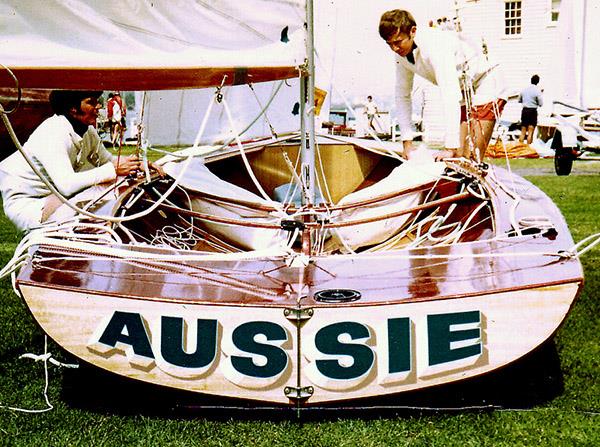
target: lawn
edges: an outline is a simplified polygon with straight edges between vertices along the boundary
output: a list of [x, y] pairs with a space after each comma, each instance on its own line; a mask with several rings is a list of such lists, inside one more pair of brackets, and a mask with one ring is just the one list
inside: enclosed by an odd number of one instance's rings
[[[54, 446], [89, 445], [97, 446], [164, 445], [209, 446], [247, 445], [258, 446], [385, 446], [400, 445], [423, 446], [527, 446], [600, 445], [600, 327], [598, 316], [600, 309], [600, 249], [594, 249], [582, 257], [586, 281], [584, 290], [565, 323], [555, 336], [555, 345], [546, 346], [544, 352], [530, 360], [527, 368], [514, 368], [506, 375], [481, 382], [467, 389], [463, 386], [445, 389], [442, 396], [408, 399], [404, 403], [424, 407], [459, 400], [469, 407], [472, 402], [485, 403], [481, 398], [473, 400], [473, 392], [491, 396], [492, 409], [479, 410], [471, 409], [445, 411], [419, 410], [350, 412], [346, 410], [322, 410], [313, 412], [298, 420], [293, 413], [263, 413], [256, 411], [177, 411], [161, 408], [165, 398], [157, 389], [127, 384], [91, 369], [67, 370], [51, 366], [48, 396], [55, 409], [41, 414], [28, 414], [0, 408], [0, 446], [50, 445]], [[44, 337], [21, 301], [13, 292], [9, 279], [0, 281], [0, 405], [33, 409], [46, 407], [43, 394], [44, 372], [42, 364], [18, 357], [25, 352], [43, 353]], [[552, 176], [552, 160], [517, 160], [511, 166], [545, 191], [563, 211], [576, 241], [600, 230], [600, 162], [575, 162], [573, 175], [565, 177]], [[20, 236], [2, 214], [0, 220], [0, 262], [5, 263], [9, 260]], [[503, 388], [515, 386], [511, 396], [500, 396], [492, 390], [503, 380]], [[60, 360], [71, 360], [51, 342], [48, 349]], [[541, 375], [541, 382], [530, 375], [532, 369]]]

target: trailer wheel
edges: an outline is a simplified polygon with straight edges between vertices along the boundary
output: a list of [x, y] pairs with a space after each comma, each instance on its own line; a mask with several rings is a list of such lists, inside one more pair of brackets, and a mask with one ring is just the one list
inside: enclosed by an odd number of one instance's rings
[[562, 143], [562, 137], [561, 132], [557, 130], [554, 135], [551, 146], [555, 151], [554, 163], [555, 169], [556, 174], [560, 176], [566, 176], [570, 174], [572, 169], [573, 161], [574, 157], [572, 149], [564, 147]]

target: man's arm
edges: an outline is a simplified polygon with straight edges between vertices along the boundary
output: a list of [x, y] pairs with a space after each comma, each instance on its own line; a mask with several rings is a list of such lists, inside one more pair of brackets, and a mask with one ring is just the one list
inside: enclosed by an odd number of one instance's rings
[[403, 66], [401, 61], [396, 60], [396, 116], [398, 119], [401, 135], [404, 145], [405, 155], [408, 159], [408, 153], [411, 151], [413, 135], [411, 119], [412, 111], [412, 91], [414, 79], [414, 73]]
[[79, 191], [87, 187], [114, 179], [116, 176], [116, 172], [112, 163], [106, 163], [99, 167], [85, 171], [79, 172], [75, 172], [69, 158], [68, 151], [72, 143], [70, 135], [59, 132], [53, 132], [48, 135], [44, 147], [36, 147], [33, 154], [38, 161], [42, 166], [58, 191], [66, 197], [70, 197]]
[[455, 53], [456, 49], [452, 45], [451, 39], [444, 41], [440, 39], [432, 45], [430, 58], [435, 73], [435, 77], [441, 94], [445, 123], [445, 136], [444, 143], [447, 150], [455, 151], [461, 147], [460, 130], [460, 111], [462, 95], [459, 80], [460, 75], [457, 71]]

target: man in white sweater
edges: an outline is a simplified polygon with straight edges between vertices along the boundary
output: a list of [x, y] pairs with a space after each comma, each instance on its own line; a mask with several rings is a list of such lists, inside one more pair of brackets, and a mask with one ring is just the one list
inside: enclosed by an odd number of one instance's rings
[[[127, 175], [140, 169], [140, 162], [136, 156], [121, 157], [117, 160], [105, 149], [95, 128], [100, 105], [98, 101], [101, 91], [57, 91], [51, 92], [50, 102], [55, 115], [45, 120], [32, 134], [23, 147], [34, 164], [62, 195], [69, 198], [88, 187], [113, 180], [118, 176]], [[0, 163], [0, 186], [5, 214], [19, 229], [27, 231], [40, 226], [63, 204], [38, 176], [18, 150]]]
[[[410, 158], [413, 149], [412, 140], [413, 136], [411, 123], [412, 100], [411, 95], [415, 73], [440, 87], [445, 123], [445, 149], [438, 154], [437, 159], [460, 156], [482, 160], [496, 122], [506, 102], [505, 88], [496, 66], [490, 64], [481, 48], [464, 40], [454, 31], [426, 27], [418, 28], [413, 17], [407, 10], [392, 10], [383, 14], [380, 20], [379, 29], [380, 35], [397, 55], [396, 60], [396, 109], [406, 158]], [[468, 111], [465, 105], [470, 102], [471, 107]], [[471, 153], [472, 149], [478, 149], [476, 154]]]

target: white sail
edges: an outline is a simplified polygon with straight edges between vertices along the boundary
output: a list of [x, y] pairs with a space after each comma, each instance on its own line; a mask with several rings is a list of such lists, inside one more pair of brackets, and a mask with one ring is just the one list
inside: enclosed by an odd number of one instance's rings
[[110, 2], [95, 0], [47, 0], [42, 3], [34, 0], [6, 0], [0, 6], [3, 25], [0, 32], [0, 62], [17, 73], [22, 87], [55, 88], [96, 88], [130, 90], [201, 87], [220, 84], [223, 76], [227, 75], [226, 85], [293, 77], [297, 75], [297, 67], [304, 62], [303, 38], [295, 39], [305, 20], [303, 0], [192, 1], [186, 0], [149, 2], [141, 0]]
[[[238, 131], [242, 130], [258, 116], [268, 101], [272, 101], [268, 111], [243, 134], [244, 139], [269, 136], [273, 134], [279, 135], [299, 130], [299, 78], [287, 80], [280, 86], [278, 81], [266, 82], [258, 84], [235, 86], [223, 90], [223, 94], [236, 120], [235, 125]], [[148, 141], [155, 145], [173, 145], [182, 146], [191, 145], [195, 140], [199, 125], [209, 104], [214, 98], [215, 89], [195, 89], [182, 91], [172, 91], [168, 90], [147, 92], [144, 118]], [[316, 119], [318, 129], [321, 121], [328, 120], [328, 105], [334, 91], [331, 85], [334, 57], [336, 51], [337, 11], [340, 7], [340, 1], [315, 2], [315, 38], [318, 55], [315, 70], [315, 83], [318, 88], [327, 92], [325, 103]], [[209, 144], [214, 141], [225, 141], [233, 137], [231, 126], [222, 108], [217, 107], [208, 119], [206, 129], [200, 142]], [[262, 14], [269, 20], [270, 9], [265, 9]], [[280, 38], [277, 34], [273, 38]]]

